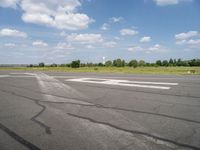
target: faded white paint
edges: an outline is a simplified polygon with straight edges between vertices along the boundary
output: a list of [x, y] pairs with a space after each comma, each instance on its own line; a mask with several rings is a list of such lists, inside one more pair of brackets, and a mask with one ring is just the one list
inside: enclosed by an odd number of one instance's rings
[[178, 85], [178, 83], [159, 82], [145, 82], [137, 81], [121, 80], [108, 79], [92, 78], [80, 78], [76, 79], [69, 79], [65, 81], [69, 81], [77, 82], [90, 83], [100, 84], [113, 85], [123, 86], [138, 87], [145, 88], [160, 89], [167, 90], [171, 88], [172, 87], [166, 86], [158, 86], [161, 85]]

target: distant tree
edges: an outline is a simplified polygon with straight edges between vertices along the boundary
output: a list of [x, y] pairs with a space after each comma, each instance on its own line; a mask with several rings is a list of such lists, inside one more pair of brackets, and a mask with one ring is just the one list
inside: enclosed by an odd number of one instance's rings
[[112, 66], [112, 61], [108, 60], [110, 61], [106, 61], [105, 64], [105, 66], [108, 67]]
[[118, 67], [123, 67], [124, 66], [124, 62], [126, 62], [120, 59], [117, 59], [113, 61], [113, 66]]
[[162, 65], [167, 67], [169, 64], [167, 60], [164, 60], [162, 63]]
[[200, 66], [200, 59], [197, 59], [196, 61], [196, 65], [199, 66]]
[[125, 60], [122, 60], [121, 67], [125, 67], [126, 63]]
[[162, 61], [161, 60], [157, 60], [156, 63], [156, 65], [161, 66], [162, 66]]
[[175, 58], [173, 61], [173, 66], [177, 66], [177, 60]]
[[42, 61], [40, 64], [39, 62], [39, 67], [44, 67], [45, 65]]
[[33, 67], [33, 64], [31, 64], [26, 67]]
[[103, 67], [104, 66], [103, 63], [98, 63], [98, 65], [96, 66]]
[[145, 66], [145, 64], [146, 64], [144, 60], [141, 60], [138, 62], [138, 66]]
[[80, 66], [81, 67], [86, 67], [86, 64], [85, 63], [81, 63]]
[[172, 60], [170, 57], [169, 64], [171, 66], [175, 65], [174, 64], [173, 58]]
[[74, 60], [76, 61], [72, 61], [71, 66], [73, 68], [79, 68], [80, 66], [80, 60]]
[[57, 67], [57, 64], [54, 63], [49, 66], [53, 67]]
[[131, 60], [128, 64], [128, 66], [136, 68], [138, 65], [138, 64], [137, 60]]
[[182, 60], [179, 58], [177, 61], [176, 65], [178, 66], [182, 66]]

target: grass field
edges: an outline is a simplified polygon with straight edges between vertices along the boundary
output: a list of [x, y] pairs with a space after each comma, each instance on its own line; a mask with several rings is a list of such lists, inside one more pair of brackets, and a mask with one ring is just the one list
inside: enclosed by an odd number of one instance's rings
[[66, 72], [90, 72], [109, 73], [121, 73], [140, 74], [171, 74], [184, 75], [188, 75], [192, 74], [196, 75], [200, 75], [200, 67], [139, 67], [135, 68], [127, 67], [89, 67], [73, 68], [63, 67], [39, 67], [27, 68], [23, 67], [25, 68], [0, 68], [0, 70], [18, 70], [37, 71], [47, 71]]

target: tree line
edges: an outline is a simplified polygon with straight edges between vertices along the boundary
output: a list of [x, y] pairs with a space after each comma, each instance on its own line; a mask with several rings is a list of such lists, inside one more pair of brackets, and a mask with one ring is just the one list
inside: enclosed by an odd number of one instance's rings
[[103, 63], [81, 63], [81, 61], [79, 60], [75, 60], [70, 63], [66, 64], [56, 64], [54, 63], [50, 65], [44, 65], [46, 64], [42, 62], [37, 65], [35, 65], [31, 64], [26, 67], [46, 67], [44, 66], [51, 67], [70, 67], [74, 68], [85, 67], [126, 67], [126, 66], [135, 68], [138, 67], [157, 67], [164, 66], [162, 67], [175, 66], [173, 67], [180, 66], [186, 66], [191, 67], [196, 66], [200, 66], [200, 59], [196, 59], [186, 60], [178, 59], [160, 60], [155, 61], [157, 62], [152, 63], [146, 62], [143, 60], [139, 60], [139, 61], [135, 59], [131, 60], [127, 62], [125, 60], [118, 58], [120, 59], [110, 60], [106, 61], [103, 65]]

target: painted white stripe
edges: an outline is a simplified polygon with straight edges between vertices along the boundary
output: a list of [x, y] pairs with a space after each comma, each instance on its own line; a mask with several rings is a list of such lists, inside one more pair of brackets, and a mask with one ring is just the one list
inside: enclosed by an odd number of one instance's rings
[[164, 82], [147, 82], [139, 81], [125, 80], [120, 80], [110, 79], [106, 79], [100, 78], [102, 79], [96, 78], [85, 78], [83, 79], [90, 80], [100, 80], [98, 81], [105, 80], [111, 80], [117, 82], [129, 83], [144, 84], [148, 84], [163, 85], [178, 85], [178, 83], [174, 83]]
[[[160, 89], [167, 90], [171, 88], [172, 87], [162, 86], [156, 86], [160, 84], [161, 85], [178, 85], [178, 83], [172, 83], [156, 82], [142, 82], [136, 81], [120, 80], [105, 79], [91, 78], [80, 78], [78, 79], [69, 79], [65, 81], [69, 81], [77, 82], [90, 83], [100, 84], [113, 85], [123, 86], [138, 87], [145, 88]], [[145, 83], [148, 84], [154, 84], [152, 85], [144, 85]], [[138, 84], [135, 84], [136, 83]]]
[[0, 78], [9, 77], [11, 76], [9, 75], [0, 75]]

